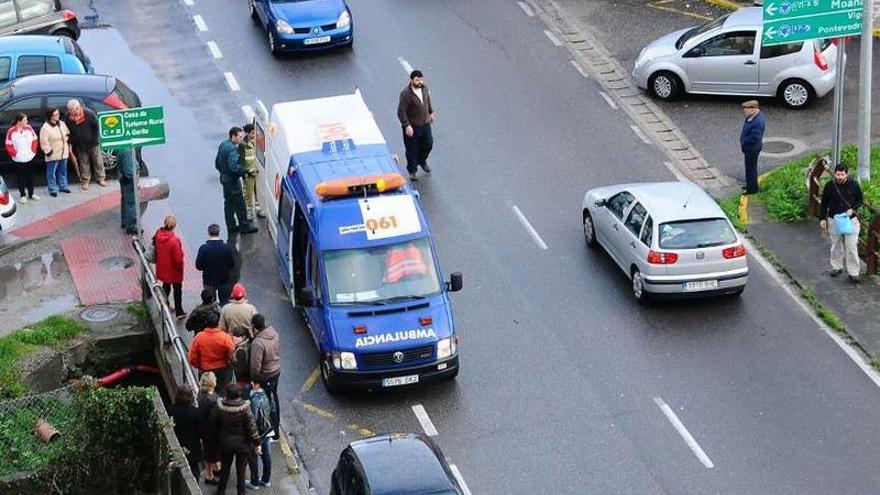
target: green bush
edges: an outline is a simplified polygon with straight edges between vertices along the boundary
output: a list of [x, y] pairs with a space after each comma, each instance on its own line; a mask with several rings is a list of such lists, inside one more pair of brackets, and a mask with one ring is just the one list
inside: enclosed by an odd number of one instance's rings
[[739, 207], [741, 195], [739, 193], [724, 199], [719, 203], [722, 209], [737, 229], [742, 230], [744, 226], [741, 223], [739, 215]]
[[0, 476], [22, 471], [33, 471], [48, 465], [58, 454], [61, 448], [61, 442], [46, 443], [39, 439], [35, 433], [35, 426], [38, 418], [45, 419], [64, 434], [70, 431], [74, 417], [69, 403], [64, 403], [55, 396], [45, 398], [38, 398], [11, 409], [0, 415], [0, 457], [3, 461], [0, 465]]
[[39, 346], [56, 346], [86, 330], [85, 326], [79, 322], [68, 317], [55, 315], [47, 318], [33, 325], [16, 331], [0, 339], [0, 399], [7, 399], [22, 396], [27, 391], [19, 378], [21, 359]]

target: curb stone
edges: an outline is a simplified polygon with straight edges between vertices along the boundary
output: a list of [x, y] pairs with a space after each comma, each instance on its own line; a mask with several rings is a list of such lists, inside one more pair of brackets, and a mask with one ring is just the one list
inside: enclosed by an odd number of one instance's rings
[[739, 182], [708, 163], [702, 155], [663, 111], [633, 83], [628, 73], [596, 38], [587, 32], [572, 25], [566, 17], [561, 7], [553, 0], [529, 0], [538, 16], [551, 28], [563, 44], [612, 98], [618, 102], [619, 106], [664, 154], [668, 156], [674, 166], [689, 180], [699, 185], [718, 200], [729, 196], [740, 189]]
[[288, 474], [293, 477], [297, 488], [301, 494], [309, 494], [316, 493], [310, 485], [306, 471], [300, 467], [302, 464], [297, 451], [288, 441], [288, 435], [293, 435], [288, 433], [286, 429], [283, 425], [279, 425], [280, 435], [279, 443], [284, 456]]

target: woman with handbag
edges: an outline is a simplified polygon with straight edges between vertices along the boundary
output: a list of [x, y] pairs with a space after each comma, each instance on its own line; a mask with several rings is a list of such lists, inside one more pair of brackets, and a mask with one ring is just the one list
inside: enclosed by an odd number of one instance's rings
[[184, 273], [184, 259], [181, 241], [175, 232], [177, 221], [173, 214], [165, 217], [163, 228], [159, 228], [153, 237], [154, 253], [156, 268], [156, 278], [162, 282], [166, 296], [170, 295], [173, 288], [174, 296], [174, 309], [177, 319], [183, 319], [187, 313], [182, 309], [182, 285]]
[[860, 263], [858, 252], [858, 242], [860, 225], [857, 213], [863, 202], [863, 195], [859, 184], [848, 175], [848, 167], [843, 164], [837, 164], [834, 169], [834, 178], [826, 183], [822, 194], [820, 214], [820, 226], [823, 230], [827, 229], [831, 238], [830, 262], [831, 268], [830, 276], [835, 277], [843, 273], [844, 263], [850, 279], [853, 283], [859, 283]]

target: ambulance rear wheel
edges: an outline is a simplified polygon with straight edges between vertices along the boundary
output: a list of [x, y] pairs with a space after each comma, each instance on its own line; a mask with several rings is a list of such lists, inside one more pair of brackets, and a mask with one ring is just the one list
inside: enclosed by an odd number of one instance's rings
[[328, 394], [335, 395], [341, 392], [341, 387], [331, 367], [331, 364], [328, 360], [322, 359], [320, 361], [321, 377], [323, 385]]

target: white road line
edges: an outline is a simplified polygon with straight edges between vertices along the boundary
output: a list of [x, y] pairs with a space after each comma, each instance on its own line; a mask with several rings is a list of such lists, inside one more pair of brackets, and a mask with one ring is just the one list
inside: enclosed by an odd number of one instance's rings
[[654, 397], [655, 402], [683, 439], [699, 460], [703, 463], [706, 468], [712, 468], [715, 466], [697, 442], [682, 423], [672, 409], [659, 397]]
[[585, 78], [589, 78], [589, 74], [586, 71], [578, 62], [574, 60], [570, 60], [571, 65]]
[[193, 6], [194, 3], [193, 0], [183, 0], [184, 4], [188, 6]]
[[516, 2], [519, 6], [524, 12], [528, 17], [533, 17], [536, 15], [535, 14], [531, 7], [527, 4], [521, 1]]
[[525, 216], [521, 211], [516, 205], [511, 203], [510, 206], [515, 215], [516, 215], [520, 222], [530, 235], [538, 246], [543, 250], [547, 250], [548, 246], [533, 227]]
[[255, 116], [255, 112], [253, 108], [249, 105], [243, 105], [241, 108], [243, 113], [246, 117], [249, 122], [253, 120]]
[[207, 32], [208, 28], [204, 20], [201, 15], [197, 14], [193, 16], [193, 20], [196, 25], [197, 29], [202, 32]]
[[633, 124], [630, 125], [630, 126], [633, 132], [646, 144], [652, 144], [652, 142], [644, 133], [639, 127]]
[[606, 102], [614, 109], [618, 109], [617, 105], [609, 95], [602, 91], [599, 91], [599, 93]]
[[450, 463], [449, 467], [462, 489], [465, 495], [471, 495], [471, 492], [460, 472], [456, 465]]
[[411, 66], [409, 62], [402, 57], [397, 57], [398, 61], [407, 73], [408, 74], [412, 72], [413, 71], [413, 67]]
[[552, 32], [548, 30], [544, 30], [544, 33], [551, 42], [556, 46], [563, 46], [563, 44]]
[[423, 429], [426, 435], [430, 436], [434, 436], [438, 435], [438, 432], [427, 413], [424, 407], [420, 404], [412, 405], [412, 409]]
[[678, 181], [685, 182], [691, 182], [681, 171], [670, 162], [664, 161], [663, 163], [670, 171]]
[[209, 41], [205, 44], [207, 44], [209, 51], [210, 51], [213, 58], [218, 59], [223, 57], [223, 55], [215, 41]]
[[241, 89], [233, 73], [231, 72], [224, 72], [224, 76], [229, 87], [231, 91], [235, 92]]

